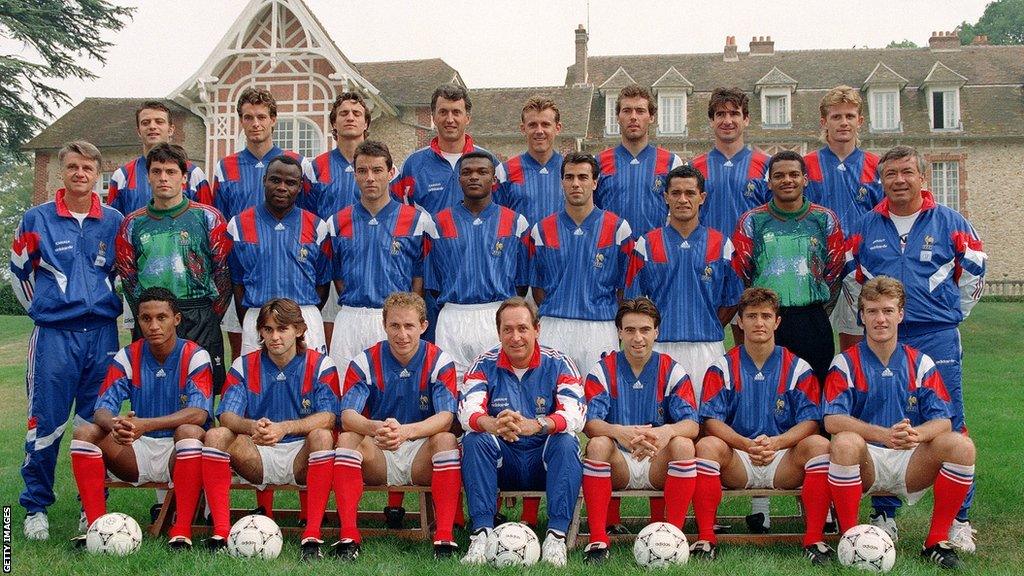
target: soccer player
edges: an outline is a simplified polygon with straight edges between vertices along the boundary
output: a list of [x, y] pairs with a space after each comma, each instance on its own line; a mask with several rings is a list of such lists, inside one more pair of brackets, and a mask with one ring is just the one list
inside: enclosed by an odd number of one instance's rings
[[587, 406], [587, 421], [583, 431], [588, 437], [583, 468], [582, 490], [587, 507], [590, 541], [585, 551], [586, 562], [601, 562], [609, 558], [609, 550], [606, 517], [612, 489], [655, 489], [664, 490], [668, 521], [681, 529], [694, 492], [696, 472], [693, 441], [698, 434], [697, 405], [690, 377], [669, 356], [653, 351], [661, 318], [657, 307], [647, 297], [624, 301], [618, 309], [615, 320], [620, 340], [620, 350], [607, 353], [589, 373], [584, 387]]
[[[172, 549], [191, 548], [191, 525], [201, 488], [200, 461], [204, 429], [213, 411], [212, 374], [209, 354], [196, 343], [176, 336], [176, 328], [183, 319], [174, 295], [165, 288], [155, 287], [144, 290], [137, 300], [137, 324], [143, 336], [118, 352], [111, 362], [99, 393], [92, 421], [76, 425], [70, 451], [72, 467], [88, 525], [106, 513], [104, 486], [108, 470], [120, 480], [136, 484], [174, 481], [177, 513], [169, 544]], [[128, 413], [120, 417], [122, 403], [127, 400], [130, 405]], [[83, 534], [74, 539], [75, 546], [85, 546]]]
[[713, 91], [708, 104], [708, 115], [715, 144], [708, 153], [696, 156], [690, 163], [704, 175], [707, 195], [701, 214], [701, 221], [705, 225], [727, 235], [732, 233], [741, 214], [767, 202], [771, 197], [765, 181], [769, 156], [745, 145], [744, 132], [750, 123], [748, 97], [741, 89], [719, 87]]
[[827, 476], [829, 467], [829, 441], [818, 434], [820, 415], [821, 387], [810, 366], [784, 347], [776, 345], [774, 333], [781, 323], [779, 298], [772, 290], [754, 286], [744, 291], [739, 303], [739, 324], [743, 331], [743, 342], [726, 353], [706, 372], [699, 412], [705, 435], [696, 445], [697, 474], [694, 509], [700, 539], [691, 546], [691, 555], [712, 559], [717, 555], [717, 538], [714, 531], [716, 512], [721, 499], [723, 486], [736, 489], [774, 488], [789, 489], [800, 487], [806, 518], [806, 529], [803, 539], [804, 551], [813, 565], [829, 564], [835, 553], [823, 540], [823, 530], [830, 502]]
[[[136, 129], [143, 147], [142, 155], [117, 169], [111, 176], [106, 200], [109, 205], [119, 211], [125, 216], [148, 205], [153, 194], [148, 176], [147, 157], [150, 151], [159, 144], [168, 143], [175, 132], [175, 126], [168, 107], [164, 103], [157, 101], [145, 101], [135, 113]], [[209, 204], [213, 201], [210, 186], [203, 169], [188, 161], [183, 180], [183, 193], [188, 198], [204, 204]]]
[[430, 485], [437, 517], [434, 544], [435, 558], [450, 558], [457, 548], [452, 530], [461, 489], [461, 467], [457, 440], [450, 431], [457, 407], [458, 392], [454, 365], [450, 357], [436, 346], [420, 339], [427, 323], [425, 303], [418, 294], [397, 291], [388, 297], [383, 306], [383, 322], [387, 337], [359, 355], [350, 365], [345, 377], [341, 404], [343, 432], [336, 443], [334, 484], [341, 525], [341, 538], [334, 551], [344, 559], [355, 559], [359, 554], [361, 538], [356, 522], [358, 506], [364, 484], [396, 486]]
[[834, 351], [832, 330], [824, 307], [838, 290], [843, 269], [844, 237], [835, 212], [810, 202], [804, 195], [806, 171], [803, 159], [797, 152], [781, 151], [769, 161], [769, 183], [773, 200], [742, 215], [733, 236], [735, 251], [733, 266], [746, 285], [769, 288], [779, 296], [782, 308], [779, 313], [781, 321], [775, 340], [811, 365], [819, 382], [824, 382]]
[[701, 172], [692, 166], [682, 166], [672, 170], [666, 180], [665, 200], [669, 210], [669, 224], [650, 231], [637, 241], [627, 283], [637, 288], [638, 292], [652, 299], [662, 314], [654, 349], [671, 357], [691, 376], [696, 398], [700, 398], [704, 374], [709, 366], [725, 353], [723, 327], [733, 317], [743, 285], [731, 266], [733, 247], [729, 238], [701, 221], [699, 211], [707, 196], [704, 189], [705, 180]]
[[966, 435], [952, 427], [950, 397], [938, 367], [932, 358], [913, 347], [898, 341], [898, 330], [905, 317], [906, 292], [898, 280], [884, 276], [876, 276], [865, 284], [859, 296], [859, 312], [865, 327], [865, 340], [835, 357], [825, 387], [824, 423], [832, 436], [828, 477], [840, 526], [844, 531], [858, 524], [858, 510], [862, 492], [890, 492], [906, 499], [909, 505], [915, 503], [929, 486], [934, 486], [934, 501], [931, 522], [921, 555], [944, 568], [959, 568], [960, 562], [953, 544], [947, 540], [951, 526], [973, 483], [976, 446]]
[[621, 135], [621, 145], [602, 151], [598, 156], [601, 172], [600, 179], [594, 196], [596, 206], [615, 213], [627, 220], [636, 236], [665, 224], [667, 212], [663, 197], [665, 178], [670, 170], [682, 164], [682, 160], [671, 152], [650, 143], [649, 130], [657, 112], [657, 101], [646, 88], [633, 84], [621, 89], [616, 100], [615, 109]]
[[[213, 204], [228, 222], [244, 210], [260, 204], [263, 197], [263, 183], [266, 170], [272, 160], [283, 154], [290, 155], [301, 163], [303, 175], [302, 187], [304, 193], [308, 191], [312, 177], [312, 168], [308, 161], [295, 152], [282, 150], [273, 143], [273, 130], [277, 120], [277, 108], [276, 101], [270, 91], [262, 88], [251, 87], [243, 90], [236, 104], [237, 115], [245, 136], [245, 148], [218, 161], [212, 186]], [[228, 334], [234, 359], [242, 354], [242, 329], [241, 320], [237, 315], [237, 303], [229, 306], [223, 320], [224, 329]]]
[[55, 200], [29, 209], [22, 218], [13, 239], [10, 258], [11, 282], [14, 293], [35, 324], [28, 350], [26, 377], [28, 419], [24, 461], [20, 469], [26, 487], [18, 500], [25, 509], [24, 535], [29, 540], [46, 540], [50, 536], [47, 509], [54, 501], [54, 473], [60, 443], [73, 403], [77, 422], [90, 420], [109, 359], [118, 349], [116, 320], [123, 306], [114, 289], [114, 241], [123, 216], [114, 209], [103, 205], [93, 190], [98, 179], [101, 156], [97, 148], [84, 140], [65, 143], [57, 155], [64, 187], [56, 191]]
[[[837, 216], [843, 229], [847, 232], [884, 197], [878, 175], [879, 157], [858, 147], [858, 132], [864, 121], [862, 100], [856, 89], [843, 85], [830, 89], [821, 100], [820, 108], [822, 135], [826, 145], [804, 157], [808, 180], [805, 192], [810, 201], [831, 209]], [[838, 332], [840, 349], [844, 350], [858, 342], [864, 330], [857, 325], [856, 304], [845, 286], [829, 319]]]
[[233, 470], [247, 482], [262, 488], [268, 485], [303, 484], [308, 487], [308, 516], [301, 543], [301, 560], [321, 558], [321, 524], [333, 481], [334, 456], [332, 431], [338, 414], [339, 384], [337, 371], [330, 358], [307, 346], [303, 340], [307, 325], [299, 305], [291, 299], [277, 298], [261, 307], [256, 321], [261, 343], [260, 349], [237, 358], [231, 367], [217, 414], [220, 426], [206, 432], [202, 457], [203, 488], [209, 503], [213, 522], [213, 536], [206, 542], [210, 549], [224, 548], [230, 527], [230, 487]]
[[[334, 99], [329, 116], [332, 133], [337, 143], [335, 148], [318, 156], [312, 163], [312, 182], [309, 194], [303, 196], [299, 203], [300, 207], [315, 213], [326, 222], [339, 211], [358, 202], [360, 191], [356, 183], [354, 161], [356, 149], [367, 137], [371, 118], [369, 108], [362, 96], [355, 92], [343, 92]], [[333, 340], [334, 320], [339, 311], [338, 293], [332, 283], [329, 297], [323, 309], [324, 330], [329, 348]], [[337, 363], [339, 369], [344, 370], [344, 364]]]
[[340, 309], [333, 323], [335, 330], [330, 346], [331, 356], [339, 370], [347, 370], [349, 361], [374, 344], [386, 338], [383, 324], [380, 320], [384, 300], [393, 292], [410, 291], [422, 294], [423, 234], [434, 226], [431, 218], [423, 212], [393, 200], [388, 192], [388, 185], [395, 172], [389, 149], [384, 143], [370, 140], [359, 145], [354, 152], [355, 179], [361, 193], [355, 204], [341, 209], [328, 218], [332, 249], [332, 271], [337, 292], [340, 296]]
[[498, 172], [505, 175], [494, 195], [494, 201], [524, 215], [531, 224], [535, 224], [545, 217], [562, 209], [564, 204], [558, 176], [562, 162], [562, 155], [555, 150], [556, 140], [562, 129], [559, 109], [551, 99], [535, 96], [527, 100], [521, 112], [520, 130], [526, 140], [527, 151], [503, 163]]
[[[905, 320], [900, 324], [898, 335], [900, 341], [930, 356], [937, 366], [949, 395], [953, 431], [966, 433], [962, 383], [962, 351], [958, 327], [980, 298], [983, 289], [986, 259], [982, 242], [969, 222], [955, 210], [936, 204], [932, 194], [924, 189], [926, 162], [915, 148], [900, 145], [890, 149], [881, 158], [881, 175], [885, 198], [849, 234], [847, 264], [853, 272], [844, 281], [854, 295], [859, 285], [882, 274], [902, 281], [906, 294]], [[952, 525], [949, 540], [963, 552], [974, 552], [976, 546], [968, 515], [973, 496], [973, 487]], [[881, 521], [894, 537], [896, 525], [890, 513], [895, 509], [887, 507], [877, 511], [885, 515]]]
[[613, 322], [623, 290], [633, 242], [630, 224], [614, 213], [594, 207], [593, 193], [597, 183], [599, 167], [595, 158], [589, 154], [574, 152], [567, 155], [560, 169], [566, 206], [557, 213], [547, 216], [532, 227], [530, 234], [530, 283], [542, 320], [545, 344], [566, 354], [580, 367], [593, 367], [603, 352], [617, 348], [618, 340]]
[[489, 153], [473, 151], [464, 155], [458, 165], [459, 179], [464, 201], [453, 207], [444, 209], [434, 217], [434, 226], [426, 240], [424, 272], [424, 287], [436, 295], [436, 300], [441, 306], [436, 334], [438, 346], [452, 357], [455, 362], [459, 383], [476, 357], [496, 345], [497, 341], [489, 320], [503, 301], [515, 295], [527, 282], [528, 223], [522, 215], [492, 202], [492, 188], [494, 181], [493, 161]]
[[572, 361], [560, 353], [538, 343], [540, 325], [536, 306], [519, 296], [503, 301], [495, 316], [500, 345], [478, 357], [460, 387], [459, 421], [466, 433], [463, 437], [463, 477], [473, 529], [469, 547], [461, 562], [468, 564], [483, 564], [496, 510], [496, 495], [499, 489], [526, 490], [546, 489], [548, 528], [542, 548], [542, 561], [562, 567], [567, 561], [566, 535], [579, 493], [582, 472], [577, 434], [584, 424], [585, 409], [582, 380]]
[[300, 161], [282, 154], [270, 161], [264, 179], [265, 201], [258, 206], [246, 209], [228, 223], [228, 231], [233, 243], [229, 259], [234, 290], [234, 300], [238, 317], [243, 318], [243, 355], [259, 349], [259, 334], [256, 325], [257, 311], [273, 298], [288, 297], [299, 304], [307, 327], [304, 340], [307, 347], [321, 353], [327, 353], [320, 310], [327, 297], [330, 278], [330, 245], [327, 225], [312, 213], [294, 206], [303, 181]]
[[[150, 287], [165, 287], [174, 295], [181, 320], [176, 326], [180, 337], [197, 343], [210, 355], [215, 395], [219, 394], [225, 378], [224, 346], [220, 323], [231, 297], [231, 280], [227, 262], [231, 244], [223, 217], [213, 208], [184, 197], [182, 186], [187, 173], [187, 155], [180, 146], [160, 142], [150, 150], [146, 159], [146, 171], [153, 197], [145, 209], [132, 212], [123, 222], [116, 240], [117, 270], [125, 290], [125, 295], [133, 312], [137, 313], [139, 296]], [[137, 325], [132, 337], [142, 337], [141, 330]]]

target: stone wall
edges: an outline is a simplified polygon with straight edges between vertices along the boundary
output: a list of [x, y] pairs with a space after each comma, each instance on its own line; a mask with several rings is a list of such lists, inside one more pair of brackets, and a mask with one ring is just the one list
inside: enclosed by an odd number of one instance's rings
[[1024, 278], [1024, 167], [1020, 160], [1024, 155], [1024, 144], [971, 144], [965, 160], [967, 207], [971, 221], [983, 241], [988, 258], [987, 280], [1018, 280]]

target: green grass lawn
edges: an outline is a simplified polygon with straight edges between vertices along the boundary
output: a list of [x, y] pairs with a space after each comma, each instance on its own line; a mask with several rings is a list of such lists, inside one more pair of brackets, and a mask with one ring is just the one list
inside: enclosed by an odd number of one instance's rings
[[[0, 317], [0, 505], [12, 508], [13, 573], [29, 575], [100, 574], [104, 576], [148, 574], [247, 575], [310, 573], [325, 574], [374, 574], [394, 576], [433, 574], [481, 574], [495, 572], [493, 568], [463, 567], [456, 562], [436, 563], [430, 559], [430, 544], [381, 539], [365, 542], [361, 559], [351, 566], [327, 560], [312, 566], [297, 563], [298, 542], [288, 540], [280, 558], [271, 562], [243, 561], [199, 552], [172, 556], [160, 540], [146, 539], [140, 552], [127, 558], [93, 557], [72, 551], [67, 542], [77, 531], [78, 509], [67, 451], [70, 434], [65, 435], [58, 471], [56, 504], [50, 509], [51, 535], [50, 542], [26, 542], [20, 533], [23, 513], [17, 502], [22, 485], [18, 468], [22, 460], [25, 417], [24, 366], [30, 322], [23, 317]], [[1024, 448], [1018, 438], [1022, 427], [1019, 414], [1024, 402], [1020, 363], [1024, 350], [1018, 330], [1024, 325], [1024, 304], [983, 303], [962, 328], [965, 356], [965, 382], [968, 423], [980, 454], [977, 466], [978, 494], [971, 520], [979, 530], [978, 555], [965, 557], [966, 574], [1024, 574], [1024, 480]], [[744, 574], [855, 574], [836, 565], [827, 569], [810, 569], [797, 546], [755, 547], [724, 547], [713, 564], [695, 563], [676, 569], [671, 573], [739, 575]], [[894, 574], [907, 575], [936, 574], [940, 571], [917, 558], [931, 509], [930, 494], [914, 507], [903, 509], [900, 519], [901, 537]], [[110, 493], [109, 510], [126, 512], [145, 521], [153, 498], [148, 491], [114, 490]], [[607, 574], [635, 574], [638, 569], [627, 546], [614, 548], [612, 561], [600, 569]], [[579, 551], [574, 551], [565, 570], [537, 565], [526, 572], [537, 575], [559, 574], [580, 575], [588, 573]], [[640, 513], [646, 502], [624, 502], [624, 513]], [[234, 496], [235, 506], [252, 506], [251, 492]], [[773, 509], [792, 510], [792, 499], [775, 499]], [[294, 494], [279, 495], [279, 504], [294, 504]], [[746, 503], [732, 503], [727, 508], [743, 514]], [[460, 549], [465, 550], [466, 534], [460, 534]]]

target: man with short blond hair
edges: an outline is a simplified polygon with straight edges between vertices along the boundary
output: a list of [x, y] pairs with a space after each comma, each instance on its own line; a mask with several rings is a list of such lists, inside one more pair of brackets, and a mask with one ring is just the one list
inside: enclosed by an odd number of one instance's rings
[[499, 174], [504, 177], [494, 195], [495, 202], [523, 214], [532, 225], [545, 217], [560, 210], [564, 203], [558, 174], [562, 163], [562, 155], [555, 149], [556, 141], [562, 129], [559, 109], [553, 100], [540, 96], [534, 96], [526, 101], [521, 113], [521, 122], [519, 128], [526, 141], [527, 150], [522, 154], [513, 157], [502, 164]]

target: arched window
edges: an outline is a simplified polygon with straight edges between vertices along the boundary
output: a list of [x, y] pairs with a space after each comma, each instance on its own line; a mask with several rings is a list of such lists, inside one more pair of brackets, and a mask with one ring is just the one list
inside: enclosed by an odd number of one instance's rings
[[299, 117], [279, 117], [273, 133], [274, 144], [286, 150], [293, 150], [307, 158], [314, 158], [325, 150], [323, 135], [319, 128], [308, 119]]

